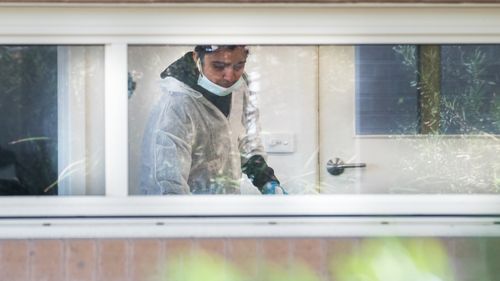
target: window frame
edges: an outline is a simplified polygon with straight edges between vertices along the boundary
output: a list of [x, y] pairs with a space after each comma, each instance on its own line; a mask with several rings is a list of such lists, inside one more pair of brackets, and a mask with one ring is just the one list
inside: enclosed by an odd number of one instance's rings
[[201, 41], [217, 44], [234, 43], [281, 45], [294, 44], [392, 44], [500, 43], [500, 4], [266, 4], [262, 3], [240, 4], [26, 4], [0, 3], [0, 44], [97, 44], [105, 46], [105, 196], [37, 197], [0, 197], [0, 238], [103, 237], [216, 237], [379, 236], [395, 235], [404, 236], [498, 236], [500, 232], [500, 195], [332, 195], [271, 197], [263, 196], [153, 196], [128, 196], [128, 151], [127, 46], [133, 44], [195, 44]]

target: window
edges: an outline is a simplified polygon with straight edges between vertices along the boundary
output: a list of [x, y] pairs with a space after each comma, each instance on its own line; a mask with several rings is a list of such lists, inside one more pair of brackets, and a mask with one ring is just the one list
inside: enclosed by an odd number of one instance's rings
[[104, 170], [103, 147], [104, 138], [102, 122], [103, 112], [103, 47], [97, 46], [31, 45], [1, 45], [0, 50], [0, 76], [2, 80], [0, 88], [0, 112], [4, 127], [0, 135], [0, 147], [2, 163], [0, 167], [0, 195], [103, 195]]
[[500, 50], [498, 45], [485, 45], [470, 44], [466, 45], [361, 45], [356, 48], [357, 94], [357, 133], [361, 135], [395, 134], [427, 134], [432, 133], [453, 135], [488, 134], [499, 134], [498, 115], [500, 103], [498, 99], [498, 59], [496, 53]]
[[[57, 155], [57, 176], [83, 155], [96, 155], [100, 166], [94, 183], [57, 185], [57, 194], [104, 195], [60, 197], [0, 198], [3, 222], [19, 234], [21, 228], [16, 228], [20, 222], [43, 228], [41, 221], [51, 225], [76, 223], [81, 227], [65, 231], [70, 238], [101, 229], [107, 237], [116, 235], [117, 227], [124, 231], [118, 235], [216, 236], [217, 226], [233, 230], [232, 236], [284, 235], [276, 231], [281, 226], [290, 227], [290, 235], [435, 235], [435, 221], [429, 217], [439, 218], [439, 233], [446, 235], [460, 229], [472, 236], [498, 234], [498, 225], [494, 223], [498, 213], [498, 140], [495, 131], [498, 98], [495, 93], [494, 49], [498, 44], [499, 8], [475, 6], [258, 5], [246, 7], [233, 4], [223, 8], [216, 6], [158, 5], [139, 8], [132, 6], [29, 6], [21, 8], [13, 4], [0, 9], [0, 44], [6, 48], [38, 49], [35, 46], [46, 46], [57, 57], [57, 68], [52, 60], [51, 79], [41, 79], [44, 84], [56, 79], [57, 100], [51, 91], [52, 116], [57, 112], [57, 126], [51, 126], [51, 137], [57, 130], [57, 152], [50, 151], [52, 183]], [[153, 94], [155, 77], [145, 73], [158, 73], [149, 67], [166, 67], [167, 57], [174, 59], [198, 43], [213, 42], [213, 44], [243, 43], [252, 46], [249, 72], [259, 81], [264, 142], [268, 146], [269, 161], [293, 196], [137, 196], [138, 155], [142, 131], [149, 105], [154, 102], [146, 94]], [[439, 98], [439, 103], [426, 109], [414, 89], [421, 87], [422, 70], [400, 65], [387, 73], [400, 74], [406, 80], [396, 86], [415, 96], [401, 99], [393, 92], [383, 104], [404, 115], [397, 122], [357, 122], [356, 115], [370, 114], [371, 105], [362, 97], [369, 94], [370, 79], [356, 79], [356, 75], [368, 75], [370, 71], [360, 69], [370, 64], [362, 61], [375, 52], [375, 46], [391, 45], [388, 52], [395, 52], [395, 47], [429, 46], [428, 52], [420, 50], [417, 61], [439, 48], [441, 59], [419, 64], [436, 71], [434, 63], [439, 63], [440, 79], [432, 86], [439, 90], [439, 96], [432, 95], [427, 98]], [[462, 73], [445, 74], [460, 57], [457, 49], [464, 51], [464, 57], [482, 59], [474, 50], [480, 48], [485, 55], [486, 68], [493, 75], [480, 76], [478, 80], [457, 80]], [[444, 108], [448, 103], [459, 107], [480, 106], [481, 115], [466, 118], [473, 127], [489, 132], [482, 135], [463, 127]], [[491, 93], [472, 105], [454, 95], [456, 88], [476, 89], [468, 81], [484, 81], [484, 90]], [[71, 83], [84, 83], [87, 94], [96, 99], [84, 104], [66, 95], [67, 103], [59, 95], [72, 88]], [[420, 128], [439, 109], [439, 128], [446, 128], [435, 135], [433, 126], [423, 135]], [[80, 144], [71, 160], [59, 149], [73, 149], [70, 139], [90, 138], [97, 141]], [[394, 65], [408, 53], [400, 48], [395, 57], [384, 62]], [[15, 173], [9, 165], [2, 166], [2, 179], [10, 179]], [[68, 124], [69, 118], [58, 118], [66, 110], [82, 123]], [[82, 130], [90, 115], [97, 131]], [[339, 175], [330, 175], [328, 162], [343, 170]], [[347, 220], [363, 227], [336, 228]], [[86, 60], [76, 59], [82, 52], [93, 52]], [[391, 134], [381, 133], [381, 125], [394, 129]], [[436, 12], [446, 12], [446, 21], [435, 17]], [[83, 76], [74, 67], [84, 62]], [[381, 222], [388, 218], [392, 224], [387, 229]], [[45, 115], [40, 122], [56, 122]], [[312, 223], [305, 234], [302, 225]], [[226, 21], [237, 22], [229, 29]], [[357, 167], [343, 167], [340, 161]], [[80, 107], [76, 114], [69, 106]], [[259, 14], [261, 20], [255, 22], [254, 15]], [[51, 61], [50, 56], [43, 56], [43, 61]], [[21, 135], [13, 141], [28, 139]], [[457, 30], [458, 23], [467, 29]]]
[[1, 105], [2, 119], [6, 123], [2, 135], [2, 173], [2, 195], [35, 194], [56, 194], [57, 189], [50, 185], [57, 179], [57, 161], [55, 157], [57, 153], [57, 128], [52, 125], [57, 122], [57, 52], [56, 47], [46, 47], [34, 48], [18, 46], [6, 46], [1, 49], [2, 100]]
[[[488, 83], [473, 78], [466, 63], [459, 63], [457, 67], [441, 66], [440, 56], [418, 60], [419, 55], [428, 56], [439, 50], [430, 46], [402, 45], [248, 45], [249, 54], [245, 68], [250, 86], [256, 95], [256, 103], [259, 107], [264, 148], [268, 155], [268, 162], [275, 172], [283, 187], [292, 195], [303, 194], [356, 193], [361, 194], [384, 193], [497, 193], [500, 189], [496, 181], [498, 157], [490, 152], [498, 151], [497, 140], [487, 137], [496, 133], [491, 130], [496, 123], [499, 103], [495, 96], [495, 81]], [[140, 194], [141, 163], [152, 159], [144, 159], [142, 145], [145, 138], [156, 134], [152, 131], [146, 131], [146, 124], [153, 108], [166, 96], [161, 90], [162, 80], [160, 75], [168, 66], [194, 49], [194, 45], [133, 45], [128, 48], [128, 70], [136, 87], [129, 101], [129, 193], [136, 195]], [[331, 175], [326, 168], [326, 163], [335, 157], [364, 164], [368, 167], [346, 168], [339, 174]], [[464, 86], [454, 88], [448, 87], [450, 79], [456, 83], [484, 86], [479, 98], [475, 103], [470, 89]], [[257, 189], [243, 174], [238, 194], [260, 194]], [[494, 70], [479, 70], [481, 77], [496, 75]], [[199, 146], [206, 147], [211, 145], [208, 135]], [[211, 122], [208, 115], [196, 122]], [[460, 78], [446, 79], [457, 71]], [[453, 126], [460, 128], [463, 132], [451, 131]], [[449, 64], [458, 58], [446, 58]], [[337, 150], [328, 152], [330, 144]], [[357, 131], [349, 131], [355, 123]], [[436, 66], [443, 71], [435, 71], [432, 67]]]
[[361, 45], [356, 47], [356, 133], [360, 135], [395, 134], [416, 134], [418, 130], [418, 95], [415, 83], [418, 77], [416, 48], [412, 45]]
[[440, 107], [441, 111], [440, 118], [440, 123], [443, 133], [450, 134], [500, 134], [500, 98], [498, 93], [500, 84], [498, 71], [500, 66], [498, 55], [500, 49], [499, 45], [443, 45], [441, 49], [441, 94]]

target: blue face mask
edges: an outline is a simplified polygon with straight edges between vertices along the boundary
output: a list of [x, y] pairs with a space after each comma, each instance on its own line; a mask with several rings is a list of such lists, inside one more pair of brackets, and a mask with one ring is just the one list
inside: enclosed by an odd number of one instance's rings
[[216, 84], [211, 81], [202, 73], [202, 69], [200, 60], [198, 58], [197, 65], [198, 69], [200, 73], [198, 79], [197, 84], [205, 89], [210, 92], [218, 96], [226, 96], [233, 92], [235, 90], [239, 88], [244, 82], [243, 76], [240, 77], [234, 84], [227, 88], [221, 86]]
[[221, 86], [216, 84], [211, 81], [205, 76], [201, 74], [200, 73], [197, 84], [212, 93], [218, 96], [226, 96], [233, 92], [235, 90], [239, 88], [244, 82], [244, 81], [243, 77], [240, 77], [240, 79], [236, 81], [233, 85], [227, 88]]

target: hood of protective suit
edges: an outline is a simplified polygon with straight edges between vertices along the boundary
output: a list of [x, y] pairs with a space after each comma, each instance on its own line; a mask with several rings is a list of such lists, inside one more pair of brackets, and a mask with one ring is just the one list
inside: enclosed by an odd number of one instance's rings
[[193, 52], [189, 52], [167, 67], [160, 75], [162, 79], [168, 77], [172, 77], [186, 84], [192, 88], [195, 88], [197, 84], [197, 80], [199, 75], [199, 72], [192, 57]]
[[[227, 118], [230, 113], [231, 107], [232, 94], [225, 96], [219, 96], [212, 93], [199, 85], [198, 84], [198, 79], [200, 74], [193, 59], [193, 52], [189, 52], [167, 67], [160, 75], [162, 79], [170, 77], [182, 82], [191, 88], [202, 94], [202, 95], [220, 110]], [[246, 84], [249, 84], [246, 76], [244, 73], [243, 78]]]
[[198, 85], [199, 72], [193, 59], [193, 52], [187, 52], [184, 56], [180, 58], [165, 69], [160, 75], [163, 79], [171, 77], [185, 84], [200, 93], [208, 100], [220, 110], [226, 117], [230, 114], [232, 94], [223, 97], [213, 94], [204, 88]]

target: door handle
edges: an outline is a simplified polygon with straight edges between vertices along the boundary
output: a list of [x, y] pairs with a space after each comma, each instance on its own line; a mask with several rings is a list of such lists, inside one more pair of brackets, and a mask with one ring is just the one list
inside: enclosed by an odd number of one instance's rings
[[366, 167], [366, 163], [345, 163], [339, 158], [335, 158], [335, 161], [330, 160], [328, 161], [326, 166], [327, 170], [330, 174], [335, 176], [339, 175], [343, 173], [345, 168], [361, 168]]

